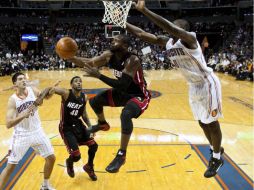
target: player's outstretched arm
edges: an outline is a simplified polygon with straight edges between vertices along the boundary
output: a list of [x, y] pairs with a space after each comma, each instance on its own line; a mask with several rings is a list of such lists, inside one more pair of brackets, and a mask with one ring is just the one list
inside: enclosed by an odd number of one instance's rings
[[42, 105], [43, 101], [43, 99], [45, 99], [48, 95], [50, 91], [53, 87], [49, 87], [44, 89], [44, 90], [41, 91], [36, 88], [37, 87], [32, 87], [33, 90], [37, 98], [36, 99], [34, 103], [35, 107], [36, 106]]
[[192, 49], [196, 49], [197, 47], [197, 41], [195, 36], [191, 33], [177, 26], [171, 22], [151, 11], [145, 6], [145, 1], [143, 0], [138, 0], [138, 2], [134, 4], [137, 10], [144, 14], [146, 16], [153, 22], [161, 28], [169, 33], [174, 36], [180, 39], [187, 44]]
[[16, 116], [16, 107], [15, 100], [11, 97], [10, 96], [7, 107], [6, 120], [6, 126], [7, 128], [11, 128], [15, 126], [24, 119], [29, 117], [30, 115], [36, 107], [33, 105], [30, 106], [25, 110]]
[[110, 78], [100, 73], [98, 69], [94, 67], [92, 67], [88, 65], [87, 64], [84, 68], [84, 71], [87, 73], [83, 75], [85, 76], [97, 78], [106, 84], [114, 88], [116, 88], [124, 91], [125, 90], [128, 88], [132, 80], [132, 76], [129, 75], [123, 72], [122, 76], [120, 80]]
[[144, 41], [150, 43], [160, 45], [160, 46], [165, 47], [167, 42], [170, 39], [166, 36], [157, 36], [153, 34], [146, 32], [143, 30], [129, 23], [126, 23], [126, 27], [127, 31], [131, 33]]
[[64, 100], [68, 100], [67, 99], [69, 95], [69, 90], [64, 88], [57, 87], [53, 87], [49, 92], [49, 96], [53, 95], [54, 94], [60, 95]]
[[100, 56], [96, 56], [92, 58], [88, 58], [76, 57], [76, 56], [68, 60], [72, 62], [79, 67], [83, 67], [82, 68], [86, 65], [89, 65], [93, 67], [101, 67], [106, 65], [110, 59], [112, 55], [112, 52], [110, 51], [104, 51]]

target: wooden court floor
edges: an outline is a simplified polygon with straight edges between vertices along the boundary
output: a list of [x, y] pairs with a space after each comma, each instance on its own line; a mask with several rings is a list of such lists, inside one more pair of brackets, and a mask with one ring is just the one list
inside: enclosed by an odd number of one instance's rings
[[[120, 118], [121, 108], [105, 108], [105, 115], [112, 127], [109, 132], [98, 132], [95, 138], [99, 146], [95, 161], [95, 168], [98, 178], [96, 182], [91, 181], [81, 167], [87, 162], [87, 147], [81, 147], [82, 160], [75, 164], [75, 178], [69, 178], [66, 172], [65, 161], [68, 155], [58, 131], [58, 127], [60, 112], [60, 97], [54, 96], [39, 108], [43, 128], [50, 138], [55, 150], [56, 160], [51, 182], [57, 190], [79, 190], [83, 189], [104, 190], [169, 190], [230, 189], [253, 189], [253, 158], [254, 154], [253, 143], [253, 83], [246, 81], [237, 81], [230, 75], [218, 74], [222, 84], [223, 102], [223, 112], [224, 118], [220, 119], [223, 136], [223, 146], [225, 150], [225, 163], [216, 178], [207, 179], [203, 177], [209, 155], [206, 139], [201, 129], [193, 119], [188, 100], [188, 90], [186, 82], [178, 71], [149, 71], [145, 73], [149, 89], [153, 91], [153, 95], [158, 97], [153, 98], [149, 107], [142, 116], [134, 121], [134, 130], [128, 151], [126, 164], [121, 169], [119, 173], [111, 174], [105, 172], [105, 168], [114, 157], [119, 145], [120, 137]], [[39, 189], [43, 176], [43, 159], [35, 155], [31, 150], [25, 156], [15, 174], [10, 181], [6, 189], [23, 190], [28, 189], [34, 190]], [[72, 77], [77, 75], [82, 76], [82, 71], [72, 70], [74, 71], [33, 71], [26, 73], [29, 80], [39, 80], [39, 88], [42, 89], [54, 84], [57, 80], [61, 80], [60, 87], [69, 88], [69, 82]], [[13, 130], [5, 128], [5, 115], [8, 98], [14, 91], [0, 92], [0, 161], [0, 172], [4, 166], [5, 156], [8, 150], [10, 140]], [[96, 79], [83, 77], [83, 87], [91, 96], [102, 88], [109, 87]], [[10, 77], [0, 77], [0, 90], [12, 85]], [[96, 124], [95, 115], [88, 104], [87, 108], [92, 124]], [[111, 76], [111, 71], [105, 70], [105, 74]]]

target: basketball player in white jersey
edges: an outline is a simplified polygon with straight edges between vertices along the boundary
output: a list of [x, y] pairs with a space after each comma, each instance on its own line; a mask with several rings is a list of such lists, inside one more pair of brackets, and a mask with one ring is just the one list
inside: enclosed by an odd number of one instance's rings
[[127, 23], [127, 30], [138, 37], [147, 42], [165, 47], [166, 49], [166, 55], [175, 67], [179, 69], [189, 84], [189, 100], [195, 120], [198, 120], [199, 124], [202, 128], [210, 144], [212, 154], [210, 159], [208, 168], [203, 175], [208, 178], [215, 176], [220, 167], [223, 165], [223, 159], [220, 157], [224, 150], [221, 146], [222, 135], [218, 118], [222, 117], [221, 106], [221, 87], [219, 79], [214, 74], [212, 69], [207, 67], [203, 54], [194, 32], [188, 32], [189, 28], [189, 25], [187, 21], [180, 19], [177, 20], [173, 23], [154, 13], [145, 7], [145, 0], [139, 0], [135, 5], [136, 9], [146, 16], [157, 25], [172, 36], [172, 39], [165, 36], [158, 36], [148, 33], [133, 25]]
[[[16, 92], [9, 98], [7, 111], [6, 122], [6, 126], [8, 129], [14, 127], [14, 133], [12, 139], [11, 152], [8, 159], [8, 163], [6, 167], [3, 171], [0, 176], [0, 189], [2, 190], [9, 179], [16, 166], [30, 147], [34, 149], [36, 153], [41, 155], [45, 159], [44, 172], [44, 180], [41, 187], [41, 190], [54, 190], [49, 183], [49, 179], [53, 169], [55, 158], [54, 151], [49, 139], [46, 136], [44, 132], [41, 127], [41, 122], [38, 114], [37, 105], [42, 102], [42, 96], [45, 92], [40, 93], [38, 89], [32, 88], [26, 86], [26, 79], [24, 73], [17, 73], [12, 77], [12, 81], [16, 88]], [[40, 101], [37, 97], [41, 98]]]

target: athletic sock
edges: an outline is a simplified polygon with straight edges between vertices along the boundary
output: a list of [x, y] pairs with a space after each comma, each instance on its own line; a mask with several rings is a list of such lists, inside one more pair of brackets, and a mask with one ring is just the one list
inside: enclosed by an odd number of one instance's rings
[[213, 151], [213, 158], [215, 158], [219, 160], [220, 158], [220, 152], [218, 153], [214, 153]]

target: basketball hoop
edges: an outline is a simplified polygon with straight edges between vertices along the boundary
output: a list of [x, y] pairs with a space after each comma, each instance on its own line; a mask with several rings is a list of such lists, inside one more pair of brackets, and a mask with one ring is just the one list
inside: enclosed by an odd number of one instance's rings
[[105, 8], [105, 13], [102, 22], [112, 24], [119, 26], [123, 28], [126, 28], [126, 23], [128, 14], [132, 4], [132, 1], [103, 1]]

